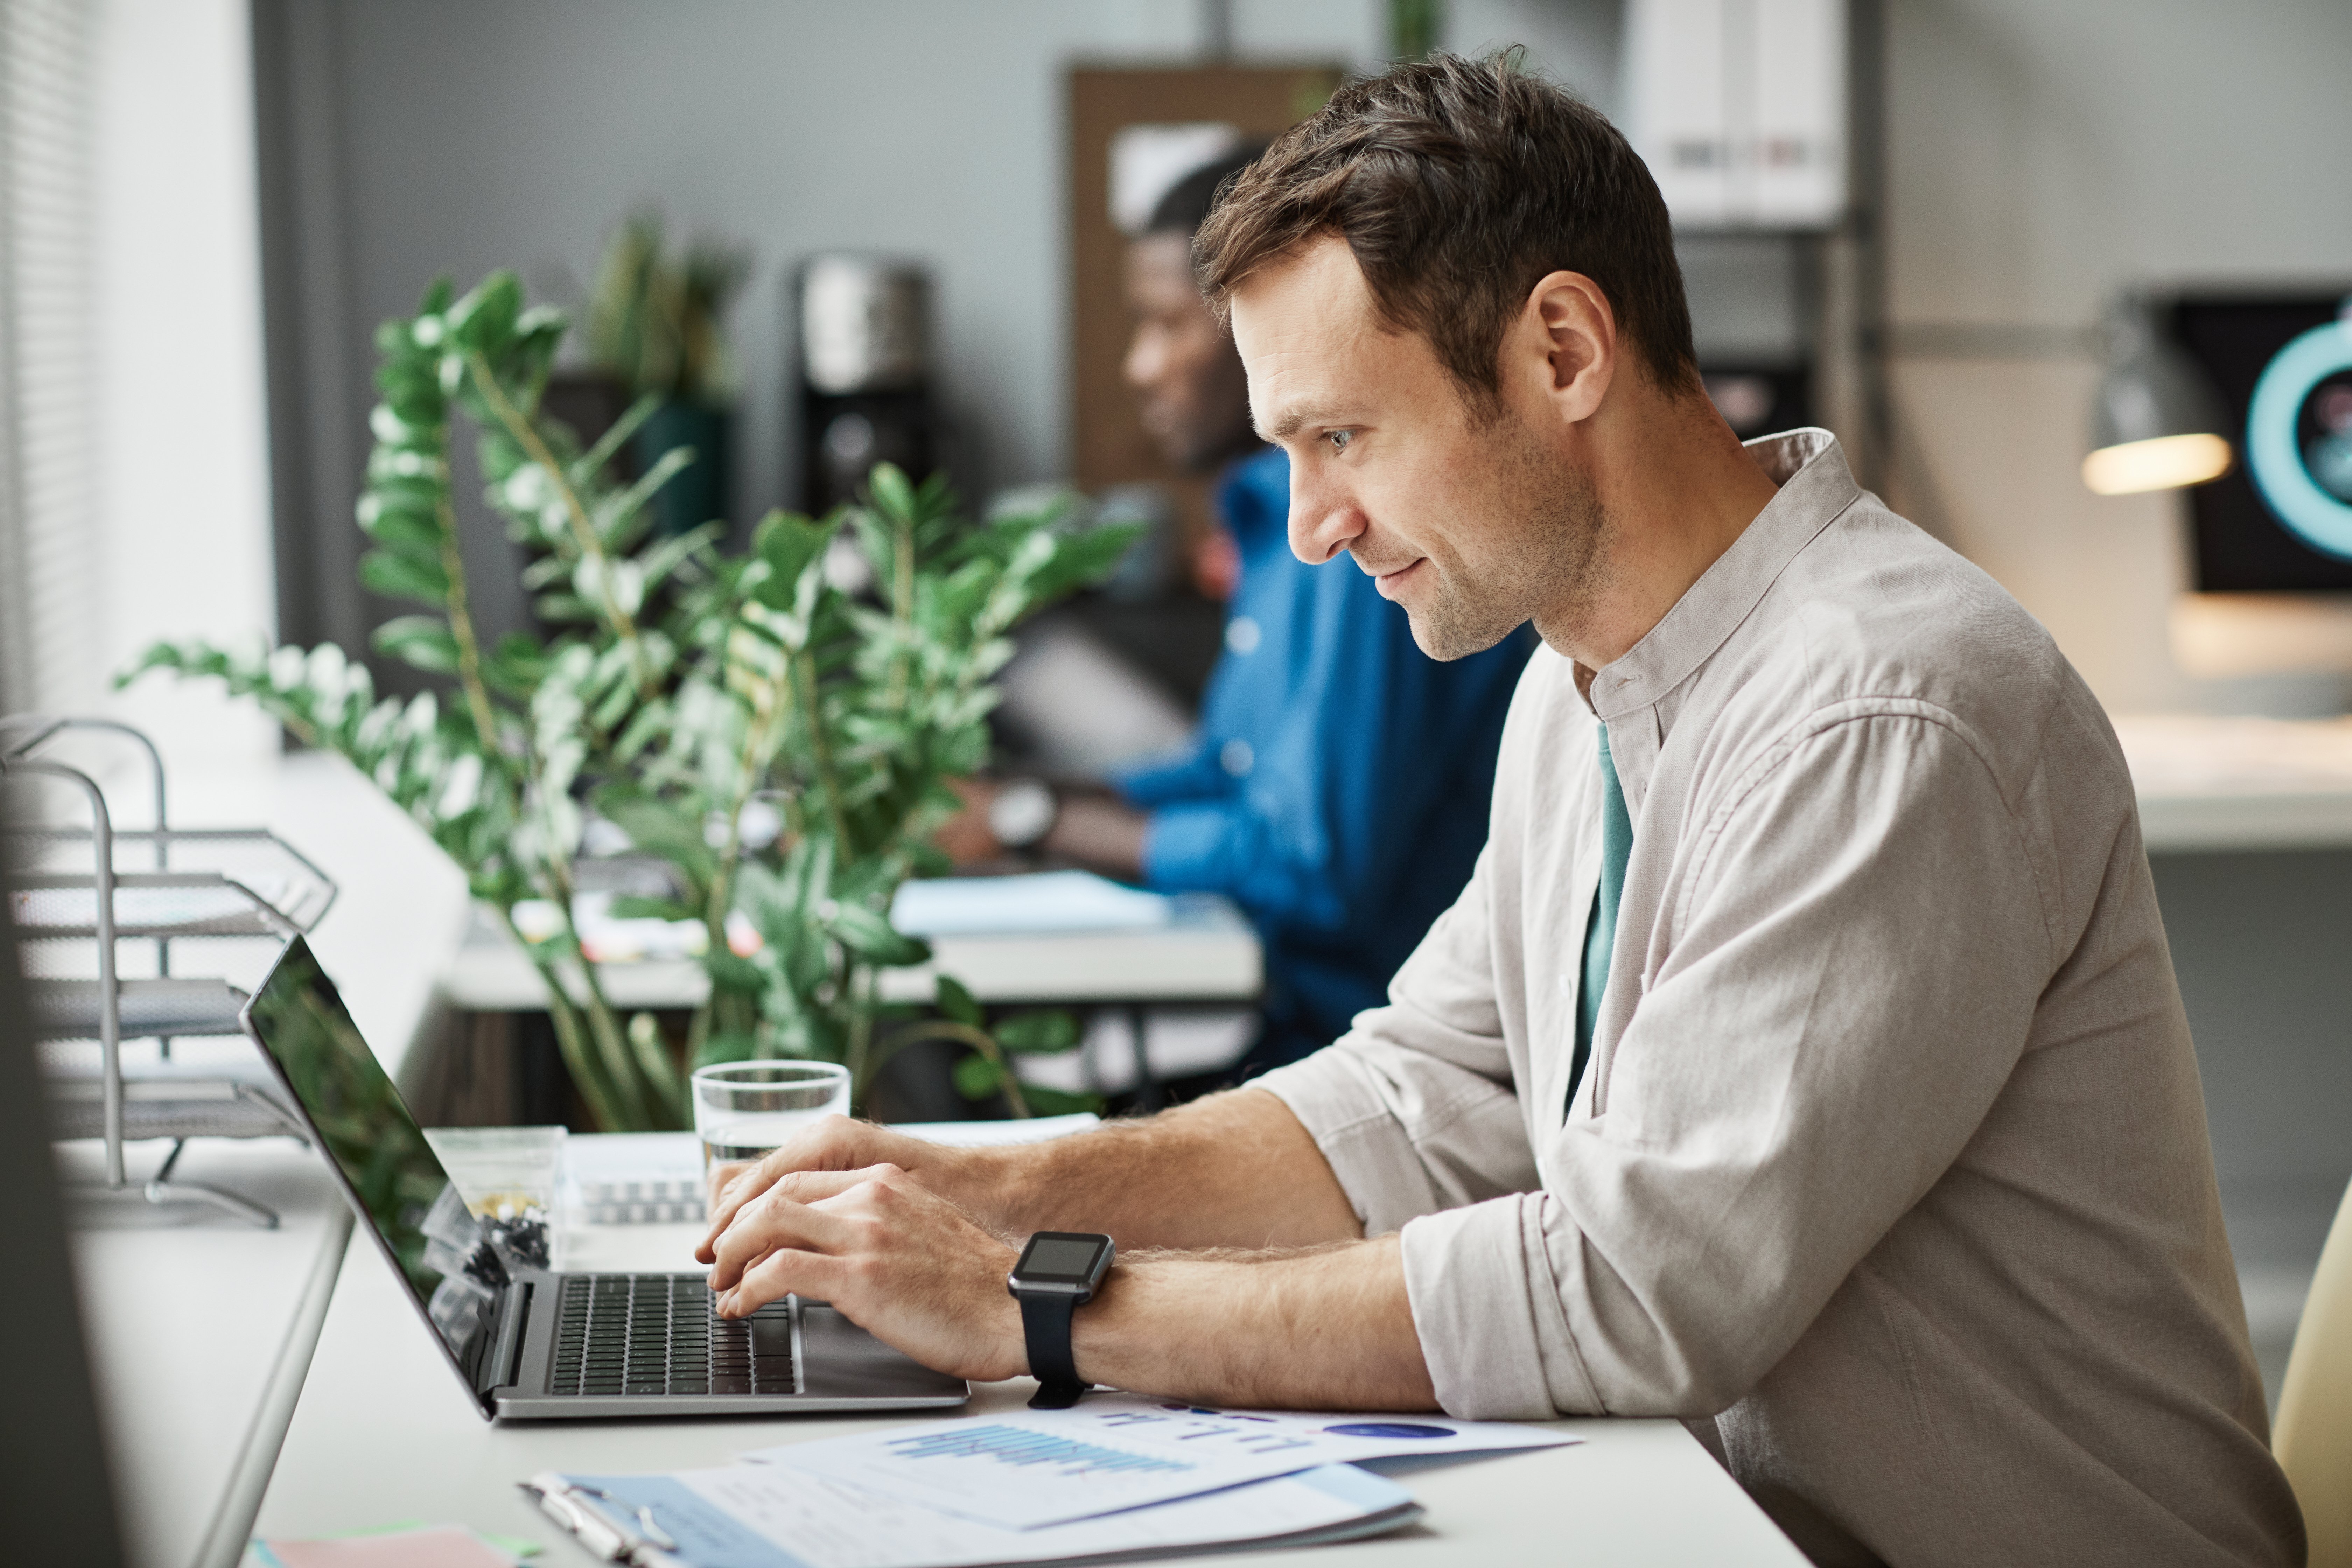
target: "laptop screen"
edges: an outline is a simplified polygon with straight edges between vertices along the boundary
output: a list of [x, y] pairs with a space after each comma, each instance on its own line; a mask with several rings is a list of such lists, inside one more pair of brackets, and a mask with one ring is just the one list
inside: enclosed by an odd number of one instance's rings
[[467, 1206], [304, 941], [296, 938], [244, 1010], [247, 1028], [264, 1048], [339, 1175], [355, 1209], [369, 1226], [478, 1402], [481, 1384], [477, 1373], [491, 1336], [491, 1305], [507, 1281], [506, 1268]]

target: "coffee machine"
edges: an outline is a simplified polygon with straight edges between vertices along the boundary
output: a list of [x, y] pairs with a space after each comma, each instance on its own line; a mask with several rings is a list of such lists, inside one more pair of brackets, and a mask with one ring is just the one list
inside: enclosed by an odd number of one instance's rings
[[842, 502], [856, 500], [873, 465], [888, 460], [919, 482], [940, 464], [940, 430], [933, 399], [930, 282], [923, 268], [909, 261], [848, 253], [829, 253], [810, 258], [797, 278], [803, 509], [819, 517]]

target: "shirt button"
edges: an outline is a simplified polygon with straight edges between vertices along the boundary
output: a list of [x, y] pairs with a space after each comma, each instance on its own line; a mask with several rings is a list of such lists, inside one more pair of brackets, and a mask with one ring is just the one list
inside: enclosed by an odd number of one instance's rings
[[1246, 741], [1237, 738], [1227, 741], [1221, 748], [1219, 754], [1221, 765], [1229, 775], [1237, 778], [1246, 777], [1254, 768], [1254, 750]]
[[1228, 623], [1224, 636], [1226, 647], [1234, 655], [1245, 656], [1255, 652], [1263, 641], [1263, 628], [1255, 618], [1245, 615], [1236, 615]]

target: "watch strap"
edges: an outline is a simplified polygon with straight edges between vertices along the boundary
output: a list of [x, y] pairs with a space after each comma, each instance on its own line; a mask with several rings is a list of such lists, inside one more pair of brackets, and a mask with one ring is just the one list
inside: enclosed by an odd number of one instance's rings
[[1077, 1378], [1072, 1346], [1073, 1317], [1080, 1298], [1063, 1291], [1032, 1291], [1018, 1294], [1030, 1369], [1040, 1385], [1029, 1406], [1035, 1409], [1059, 1409], [1071, 1407], [1091, 1385]]

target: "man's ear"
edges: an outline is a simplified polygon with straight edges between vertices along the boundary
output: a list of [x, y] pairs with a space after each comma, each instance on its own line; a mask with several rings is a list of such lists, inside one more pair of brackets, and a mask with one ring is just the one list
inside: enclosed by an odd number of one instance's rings
[[1518, 314], [1505, 333], [1505, 380], [1517, 380], [1523, 392], [1531, 393], [1563, 424], [1580, 423], [1598, 411], [1612, 381], [1618, 360], [1617, 328], [1610, 303], [1599, 286], [1584, 274], [1563, 270], [1548, 273], [1530, 289]]

